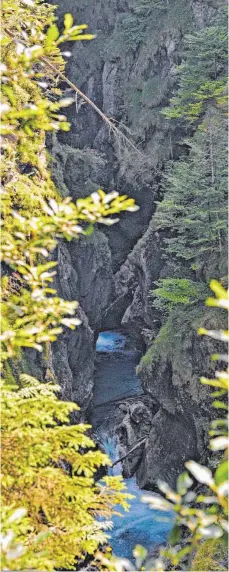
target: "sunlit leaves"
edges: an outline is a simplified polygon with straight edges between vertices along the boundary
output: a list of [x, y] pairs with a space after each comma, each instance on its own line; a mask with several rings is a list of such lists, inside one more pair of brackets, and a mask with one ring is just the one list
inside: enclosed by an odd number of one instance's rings
[[192, 480], [187, 472], [182, 472], [184, 473], [180, 474], [177, 480], [177, 490], [180, 495], [185, 495], [190, 487], [192, 486], [193, 482], [193, 480]]
[[92, 35], [85, 32], [87, 25], [75, 25], [70, 14], [65, 15], [63, 34], [58, 28], [53, 6], [38, 0], [2, 0], [2, 100], [1, 104], [2, 122], [2, 181], [4, 188], [2, 195], [2, 258], [5, 274], [2, 280], [2, 349], [1, 358], [3, 363], [1, 416], [3, 453], [2, 458], [2, 486], [3, 530], [1, 538], [1, 560], [5, 570], [31, 569], [53, 571], [59, 569], [75, 569], [77, 562], [94, 553], [106, 540], [106, 534], [114, 507], [121, 505], [127, 510], [129, 496], [122, 493], [125, 487], [121, 478], [106, 478], [104, 482], [96, 483], [95, 476], [98, 470], [111, 462], [95, 445], [88, 432], [91, 427], [85, 424], [72, 425], [72, 417], [79, 409], [77, 405], [59, 400], [63, 388], [56, 383], [54, 372], [46, 368], [46, 377], [50, 375], [54, 382], [41, 382], [26, 374], [20, 374], [20, 368], [24, 366], [22, 348], [32, 348], [41, 352], [45, 346], [51, 356], [51, 344], [65, 328], [73, 329], [81, 323], [77, 315], [77, 302], [60, 299], [52, 282], [56, 273], [56, 263], [51, 258], [60, 238], [68, 241], [90, 233], [95, 223], [115, 224], [118, 213], [137, 210], [133, 200], [114, 192], [107, 195], [101, 190], [89, 198], [73, 202], [69, 198], [62, 201], [51, 179], [49, 165], [50, 159], [46, 150], [46, 131], [69, 130], [69, 125], [61, 110], [73, 101], [64, 97], [57, 86], [58, 74], [64, 70], [64, 61], [59, 47], [63, 42], [93, 39]]
[[228, 480], [228, 463], [229, 462], [225, 461], [221, 463], [220, 463], [215, 473], [215, 481], [217, 485], [219, 485], [224, 482]]
[[[2, 131], [5, 136], [11, 132], [13, 125], [18, 137], [23, 139], [23, 131], [27, 136], [36, 137], [36, 129], [50, 130], [69, 129], [69, 125], [64, 116], [59, 115], [58, 111], [61, 107], [61, 103], [57, 101], [53, 102], [49, 99], [42, 97], [42, 78], [46, 82], [53, 78], [53, 72], [48, 66], [48, 61], [55, 65], [57, 74], [63, 67], [63, 61], [58, 46], [67, 41], [90, 40], [95, 37], [91, 34], [83, 34], [88, 25], [73, 25], [73, 19], [70, 14], [66, 14], [64, 22], [64, 33], [60, 34], [58, 27], [53, 21], [44, 34], [41, 24], [34, 25], [33, 18], [39, 18], [43, 12], [38, 1], [34, 3], [34, 14], [24, 11], [23, 28], [21, 28], [21, 22], [17, 21], [16, 32], [11, 28], [9, 19], [2, 29], [3, 35], [3, 44], [10, 47], [4, 58], [3, 94], [7, 100], [3, 102], [3, 116]], [[27, 97], [20, 99], [17, 85], [24, 85]], [[3, 2], [3, 25], [5, 22], [4, 17], [9, 17], [10, 8]], [[22, 16], [24, 10], [20, 10], [20, 2], [15, 2], [15, 8]], [[47, 10], [46, 22], [49, 18], [50, 10]], [[33, 92], [33, 97], [31, 97], [31, 87]], [[28, 77], [32, 83], [30, 87]]]
[[145, 560], [147, 556], [147, 551], [144, 547], [140, 545], [136, 545], [134, 550], [133, 552], [133, 556], [134, 556], [137, 568], [138, 569], [140, 570], [142, 565]]
[[[37, 264], [38, 255], [47, 258], [56, 246], [58, 237], [70, 240], [88, 232], [85, 223], [91, 225], [97, 223], [113, 224], [117, 220], [111, 217], [124, 211], [137, 209], [133, 199], [113, 193], [106, 195], [100, 188], [96, 193], [85, 199], [80, 199], [74, 204], [69, 197], [60, 203], [53, 199], [47, 203], [41, 202], [40, 217], [23, 216], [15, 212], [8, 231], [3, 236], [1, 257], [3, 261], [13, 268], [21, 285], [19, 294], [10, 295], [10, 290], [7, 291], [7, 284], [3, 289], [3, 297], [2, 312], [4, 317], [10, 316], [9, 326], [5, 323], [1, 338], [3, 345], [2, 360], [13, 356], [16, 349], [22, 347], [33, 347], [41, 352], [43, 342], [55, 341], [58, 334], [62, 332], [62, 326], [73, 329], [81, 322], [75, 314], [77, 302], [70, 302], [60, 299], [52, 286], [53, 278], [56, 273], [56, 262], [52, 261]], [[13, 322], [15, 327], [9, 327]], [[24, 281], [26, 288], [22, 287]], [[84, 230], [82, 226], [84, 222]]]
[[156, 283], [157, 288], [152, 291], [152, 295], [154, 298], [153, 304], [156, 308], [163, 309], [170, 310], [174, 308], [178, 305], [192, 305], [202, 299], [204, 300], [206, 296], [207, 289], [205, 284], [200, 284], [191, 280], [184, 278], [166, 278], [158, 280]]
[[58, 28], [56, 24], [53, 24], [52, 26], [48, 28], [46, 35], [46, 44], [47, 46], [52, 44], [55, 40], [57, 40], [59, 36], [59, 32]]
[[212, 485], [214, 481], [213, 480], [212, 473], [207, 467], [199, 465], [199, 464], [193, 461], [188, 461], [190, 462], [186, 462], [186, 466], [189, 471], [200, 483], [208, 485]]
[[73, 23], [73, 18], [71, 14], [67, 13], [66, 13], [64, 17], [64, 24], [65, 32], [69, 30], [72, 27]]
[[229, 291], [226, 291], [223, 287], [219, 282], [215, 280], [211, 280], [210, 285], [210, 286], [216, 297], [214, 298], [211, 297], [207, 299], [206, 304], [206, 305], [211, 306], [215, 306], [221, 308], [229, 309]]
[[[55, 394], [59, 388], [51, 383], [42, 383], [26, 374], [20, 376], [21, 389], [13, 389], [11, 385], [2, 384], [2, 443], [3, 447], [2, 462], [2, 497], [5, 506], [12, 506], [13, 510], [7, 510], [7, 525], [11, 532], [10, 538], [2, 536], [2, 556], [9, 569], [26, 569], [33, 561], [36, 569], [49, 570], [53, 571], [55, 567], [61, 568], [74, 569], [76, 559], [84, 558], [85, 552], [92, 555], [100, 544], [105, 542], [107, 528], [104, 518], [110, 519], [114, 506], [121, 505], [127, 510], [129, 495], [124, 494], [125, 485], [120, 477], [106, 477], [103, 482], [96, 484], [94, 479], [97, 469], [110, 463], [108, 457], [98, 449], [87, 433], [89, 426], [84, 424], [73, 425], [69, 424], [69, 415], [78, 409], [77, 404], [60, 401]], [[38, 539], [45, 553], [35, 549]], [[28, 537], [33, 550], [33, 559], [28, 548]], [[19, 532], [21, 550], [16, 549]]]
[[210, 448], [214, 451], [218, 451], [227, 449], [228, 451], [229, 445], [229, 439], [225, 437], [217, 437], [213, 439], [212, 438], [210, 444]]

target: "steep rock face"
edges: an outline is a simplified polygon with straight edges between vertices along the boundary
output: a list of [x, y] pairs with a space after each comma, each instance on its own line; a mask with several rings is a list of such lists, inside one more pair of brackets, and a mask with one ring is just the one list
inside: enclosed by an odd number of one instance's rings
[[[139, 241], [115, 276], [115, 300], [108, 309], [105, 322], [112, 326], [112, 317], [116, 304], [120, 307], [127, 305], [119, 319], [122, 326], [135, 333], [136, 337], [144, 340], [147, 350], [137, 369], [144, 391], [158, 407], [158, 413], [152, 417], [147, 439], [124, 465], [124, 473], [131, 477], [136, 471], [138, 484], [142, 487], [153, 487], [159, 477], [169, 482], [174, 487], [177, 476], [183, 468], [185, 460], [203, 458], [207, 445], [207, 433], [211, 403], [208, 387], [200, 384], [200, 375], [212, 375], [215, 366], [210, 362], [210, 356], [216, 349], [216, 345], [211, 340], [197, 336], [197, 328], [200, 323], [209, 328], [216, 327], [218, 316], [203, 310], [202, 303], [198, 310], [192, 308], [177, 316], [177, 329], [162, 329], [161, 314], [153, 305], [153, 299], [150, 293], [155, 287], [155, 282], [168, 272], [169, 262], [162, 257], [162, 233], [155, 232], [153, 219], [145, 234]], [[129, 425], [128, 440], [122, 443], [122, 453], [127, 453], [141, 437], [138, 429], [129, 415]], [[135, 461], [131, 460], [135, 456]]]
[[190, 420], [184, 416], [171, 415], [161, 408], [154, 417], [148, 439], [144, 448], [143, 455], [136, 474], [138, 483], [141, 488], [152, 488], [158, 480], [164, 481], [174, 487], [178, 476], [184, 469], [184, 462], [191, 459], [198, 459], [195, 428]]
[[[77, 331], [66, 334], [54, 347], [54, 368], [62, 378], [66, 396], [71, 396], [86, 409], [90, 401], [93, 383], [93, 330], [124, 326], [149, 348], [157, 337], [161, 323], [160, 315], [152, 305], [150, 294], [156, 280], [165, 275], [165, 261], [162, 256], [161, 243], [163, 236], [155, 231], [151, 220], [155, 207], [155, 200], [160, 199], [160, 181], [161, 171], [168, 160], [179, 156], [182, 133], [168, 122], [161, 113], [162, 108], [167, 104], [175, 83], [174, 67], [180, 60], [180, 49], [184, 33], [204, 26], [213, 8], [200, 0], [173, 0], [160, 8], [153, 7], [153, 3], [140, 0], [81, 0], [78, 4], [73, 0], [59, 1], [58, 12], [61, 20], [65, 12], [71, 12], [76, 22], [87, 22], [91, 31], [98, 35], [93, 42], [70, 44], [72, 55], [67, 67], [67, 74], [115, 123], [132, 140], [139, 152], [120, 138], [114, 137], [107, 126], [95, 112], [79, 98], [67, 111], [72, 126], [69, 134], [62, 133], [50, 143], [54, 163], [53, 172], [57, 185], [64, 195], [70, 194], [74, 199], [87, 195], [100, 187], [107, 191], [114, 189], [135, 198], [141, 209], [133, 215], [124, 214], [117, 225], [84, 240], [60, 247], [59, 254], [63, 261], [58, 276], [58, 289], [66, 299], [79, 299], [82, 324]], [[185, 459], [200, 455], [203, 450], [202, 430], [208, 415], [208, 398], [206, 390], [199, 385], [199, 375], [209, 370], [205, 356], [210, 354], [211, 347], [202, 347], [194, 332], [187, 326], [180, 355], [172, 346], [170, 356], [163, 356], [163, 346], [155, 356], [149, 350], [139, 369], [143, 387], [157, 405], [159, 411], [150, 421], [149, 435], [134, 468], [141, 486], [151, 486], [159, 476], [173, 482]], [[203, 404], [202, 412], [197, 416], [195, 404], [201, 400]], [[130, 446], [139, 433], [130, 431]], [[168, 446], [168, 432], [173, 436]], [[71, 90], [66, 88], [66, 95], [72, 95]], [[113, 283], [112, 267], [115, 274]]]
[[[175, 66], [179, 61], [179, 51], [184, 31], [195, 25], [195, 17], [191, 1], [184, 6], [182, 0], [174, 0], [173, 9], [169, 7], [169, 12], [155, 8], [140, 0], [113, 1], [101, 0], [82, 1], [78, 3], [69, 0], [59, 2], [58, 13], [61, 21], [65, 12], [71, 12], [76, 22], [86, 22], [91, 32], [96, 32], [96, 38], [91, 42], [78, 42], [69, 44], [72, 54], [67, 65], [67, 76], [81, 88], [133, 143], [129, 144], [120, 136], [114, 136], [111, 130], [93, 110], [78, 97], [76, 101], [67, 111], [71, 126], [71, 133], [59, 133], [56, 148], [51, 151], [58, 164], [57, 184], [66, 192], [66, 188], [73, 197], [87, 194], [99, 186], [108, 191], [113, 189], [134, 197], [141, 208], [138, 212], [131, 216], [124, 214], [119, 224], [105, 231], [109, 239], [113, 268], [117, 271], [136, 242], [146, 230], [155, 207], [161, 168], [168, 159], [179, 155], [181, 133], [172, 128], [161, 113], [161, 109], [167, 104], [175, 81], [173, 72]], [[66, 88], [66, 94], [70, 95], [75, 94]], [[63, 149], [66, 156], [63, 161]]]
[[73, 331], [67, 329], [52, 346], [52, 366], [55, 374], [61, 386], [63, 397], [77, 402], [83, 411], [88, 408], [92, 396], [94, 361], [94, 330], [99, 329], [103, 311], [109, 301], [112, 290], [112, 283], [111, 258], [106, 237], [96, 229], [92, 236], [86, 238], [82, 237], [78, 241], [74, 240], [69, 244], [65, 244], [62, 240], [59, 244], [57, 253], [58, 267], [58, 272], [55, 280], [58, 293], [66, 300], [78, 300], [79, 304], [77, 314], [82, 324]]
[[[201, 374], [209, 377], [213, 375], [215, 368], [210, 359], [211, 354], [220, 350], [220, 346], [212, 340], [198, 336], [197, 331], [198, 325], [204, 323], [208, 329], [220, 326], [221, 317], [209, 315], [208, 311], [204, 312], [200, 304], [199, 313], [199, 318], [191, 313], [186, 323], [183, 313], [183, 329], [165, 332], [165, 339], [163, 339], [164, 332], [161, 330], [141, 361], [138, 370], [144, 391], [150, 395], [158, 405], [165, 421], [166, 433], [163, 434], [160, 415], [154, 418], [155, 430], [161, 434], [162, 448], [167, 448], [167, 433], [173, 433], [174, 437], [173, 443], [174, 459], [171, 467], [177, 468], [179, 464], [176, 460], [177, 453], [187, 460], [187, 453], [190, 455], [188, 433], [192, 438], [193, 455], [197, 458], [205, 458], [208, 439], [207, 431], [209, 427], [209, 419], [212, 413], [210, 393], [208, 387], [200, 383]], [[148, 449], [154, 457], [157, 452], [157, 446], [153, 433], [146, 445], [146, 454]], [[180, 442], [179, 433], [173, 428], [176, 420], [184, 437]]]
[[52, 351], [51, 362], [54, 373], [61, 386], [61, 394], [63, 399], [74, 401], [81, 407], [81, 416], [85, 413], [90, 404], [93, 386], [94, 349], [94, 339], [93, 332], [89, 326], [87, 318], [81, 308], [79, 307], [77, 315], [82, 322], [75, 332], [70, 331], [64, 333], [52, 346]]
[[[94, 351], [92, 331], [99, 330], [107, 309], [113, 300], [115, 304], [112, 313], [112, 325], [119, 325], [133, 295], [127, 284], [126, 292], [117, 303], [113, 286], [111, 264], [114, 271], [118, 270], [139, 238], [146, 230], [155, 206], [161, 167], [164, 161], [177, 152], [177, 133], [170, 133], [170, 128], [160, 112], [161, 107], [168, 101], [169, 93], [173, 84], [172, 71], [179, 58], [179, 45], [182, 32], [174, 20], [169, 27], [166, 22], [156, 30], [153, 15], [150, 20], [145, 17], [146, 29], [143, 24], [143, 15], [138, 13], [138, 2], [83, 1], [78, 3], [68, 0], [59, 2], [58, 11], [61, 20], [65, 12], [71, 12], [76, 22], [87, 22], [91, 31], [96, 31], [97, 37], [93, 42], [71, 43], [72, 56], [67, 66], [67, 74], [108, 116], [112, 117], [123, 133], [132, 139], [134, 147], [123, 141], [122, 137], [114, 137], [107, 126], [95, 112], [79, 98], [67, 111], [71, 126], [69, 134], [61, 133], [49, 140], [49, 149], [53, 158], [52, 165], [53, 177], [63, 196], [71, 195], [74, 200], [81, 196], [86, 196], [100, 187], [108, 191], [114, 189], [134, 197], [141, 208], [138, 212], [131, 215], [123, 213], [119, 223], [110, 229], [97, 230], [92, 236], [67, 245], [60, 245], [58, 255], [60, 264], [57, 280], [58, 293], [69, 300], [76, 299], [80, 302], [82, 324], [76, 332], [65, 333], [52, 350], [55, 354], [54, 367], [66, 398], [74, 398], [85, 409], [90, 400], [93, 382], [93, 359]], [[140, 36], [135, 30], [140, 24]], [[66, 89], [66, 95], [72, 95], [71, 90]], [[102, 326], [109, 327], [108, 321]], [[138, 304], [144, 303], [138, 298]]]
[[[147, 329], [158, 331], [158, 316], [152, 306], [152, 300], [150, 297], [150, 293], [153, 288], [154, 282], [159, 279], [160, 275], [165, 263], [162, 256], [161, 239], [159, 233], [154, 231], [152, 219], [146, 232], [128, 256], [126, 261], [115, 275], [115, 296], [116, 304], [120, 305], [122, 300], [124, 301], [124, 310], [121, 319], [121, 324], [131, 331], [134, 331], [136, 335], [144, 335], [144, 329], [147, 337]], [[112, 315], [116, 316], [113, 310], [115, 304], [114, 300], [111, 307], [107, 309], [105, 321], [112, 325]]]

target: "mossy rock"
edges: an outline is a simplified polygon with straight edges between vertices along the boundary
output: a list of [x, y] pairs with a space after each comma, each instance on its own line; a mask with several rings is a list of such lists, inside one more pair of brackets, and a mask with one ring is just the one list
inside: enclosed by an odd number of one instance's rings
[[213, 571], [223, 571], [227, 570], [227, 566], [225, 566], [227, 559], [227, 548], [221, 539], [210, 539], [203, 542], [200, 546], [193, 561], [192, 571], [195, 572], [200, 571], [204, 572]]

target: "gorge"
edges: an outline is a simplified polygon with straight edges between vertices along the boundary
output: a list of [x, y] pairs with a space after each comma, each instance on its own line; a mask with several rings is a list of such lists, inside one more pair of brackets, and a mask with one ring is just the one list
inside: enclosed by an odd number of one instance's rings
[[225, 370], [227, 331], [226, 325], [227, 293], [227, 23], [226, 0], [59, 0], [57, 7], [55, 0], [3, 0], [3, 75], [2, 200], [3, 222], [1, 311], [2, 315], [2, 462], [3, 526], [1, 553], [5, 570], [89, 571], [160, 570], [226, 570], [227, 466], [228, 433], [225, 415], [228, 378]]
[[[203, 309], [204, 294], [193, 306], [178, 306], [174, 322], [165, 336], [165, 313], [153, 303], [152, 292], [158, 282], [169, 276], [194, 280], [198, 288], [211, 277], [223, 275], [226, 268], [219, 268], [219, 259], [213, 254], [209, 268], [209, 259], [196, 263], [196, 271], [189, 268], [186, 262], [182, 267], [173, 254], [165, 256], [165, 245], [171, 230], [156, 225], [154, 211], [164, 194], [164, 173], [169, 165], [190, 152], [185, 138], [194, 131], [179, 120], [170, 122], [161, 112], [177, 88], [175, 66], [181, 62], [184, 38], [187, 33], [202, 33], [217, 15], [225, 3], [174, 0], [162, 6], [140, 0], [129, 0], [124, 3], [117, 2], [72, 2], [68, 0], [58, 5], [60, 21], [66, 11], [70, 11], [78, 22], [88, 22], [90, 30], [97, 32], [96, 39], [88, 43], [77, 43], [67, 66], [68, 77], [73, 81], [110, 117], [134, 140], [135, 148], [113, 137], [99, 116], [80, 98], [67, 110], [71, 125], [71, 133], [53, 136], [49, 143], [54, 180], [63, 195], [70, 195], [75, 199], [95, 191], [100, 186], [109, 192], [114, 190], [134, 197], [140, 208], [137, 213], [122, 215], [119, 223], [111, 227], [97, 228], [92, 235], [69, 244], [61, 243], [58, 249], [58, 290], [63, 298], [70, 300], [78, 299], [80, 305], [79, 314], [82, 324], [76, 332], [68, 332], [53, 345], [53, 365], [57, 379], [61, 381], [65, 399], [72, 399], [80, 405], [83, 416], [90, 410], [93, 397], [95, 341], [100, 331], [122, 329], [133, 337], [139, 350], [144, 354], [138, 366], [138, 373], [144, 398], [140, 398], [143, 416], [146, 398], [149, 429], [148, 440], [140, 447], [142, 461], [137, 469], [137, 481], [141, 487], [154, 487], [158, 478], [164, 479], [173, 485], [186, 460], [205, 458], [210, 403], [208, 389], [199, 383], [200, 374], [211, 374], [212, 368], [209, 358], [214, 346], [213, 342], [200, 339], [197, 334], [201, 312], [203, 323], [213, 323], [216, 318]], [[138, 435], [128, 442], [128, 448], [138, 439]], [[135, 468], [127, 476], [134, 476]], [[219, 64], [219, 75], [224, 65]]]

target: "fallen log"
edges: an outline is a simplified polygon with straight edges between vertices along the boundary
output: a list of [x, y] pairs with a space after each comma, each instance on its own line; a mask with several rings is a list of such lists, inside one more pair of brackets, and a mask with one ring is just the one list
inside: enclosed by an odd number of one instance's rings
[[137, 442], [134, 447], [131, 448], [125, 455], [121, 457], [112, 464], [112, 468], [120, 462], [124, 460], [127, 457], [142, 444], [145, 442], [148, 436], [148, 435], [142, 439]]

